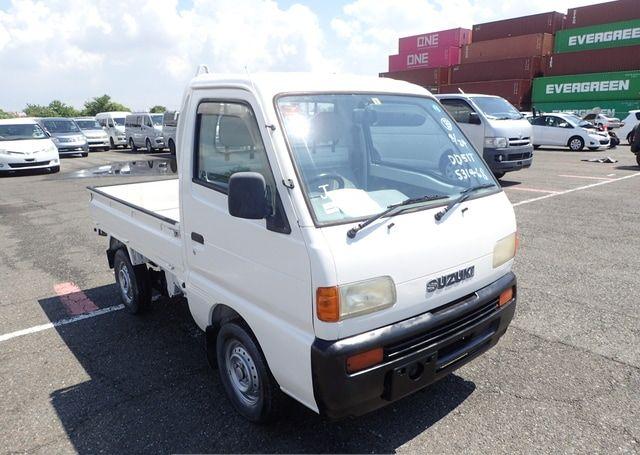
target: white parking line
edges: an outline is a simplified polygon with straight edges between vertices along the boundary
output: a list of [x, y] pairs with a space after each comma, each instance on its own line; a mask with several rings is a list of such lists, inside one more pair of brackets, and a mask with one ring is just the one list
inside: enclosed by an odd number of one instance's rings
[[531, 192], [544, 193], [553, 194], [557, 194], [558, 192], [559, 191], [545, 190], [532, 188], [524, 187], [515, 186], [511, 187], [505, 187], [502, 189], [507, 190], [514, 190]]
[[0, 342], [6, 341], [18, 337], [29, 334], [35, 333], [53, 328], [70, 324], [86, 319], [91, 318], [112, 312], [124, 309], [124, 305], [120, 304], [115, 306], [100, 309], [92, 312], [53, 322], [35, 326], [25, 329], [12, 332], [6, 334], [0, 335]]
[[611, 178], [607, 177], [586, 176], [574, 175], [559, 175], [559, 177], [571, 178], [584, 179], [603, 180], [611, 180]]
[[538, 201], [567, 194], [570, 193], [587, 189], [616, 182], [627, 179], [635, 177], [640, 176], [640, 172], [615, 179], [609, 179], [597, 182], [592, 184], [579, 187], [559, 192], [554, 194], [550, 194], [526, 200], [513, 204], [514, 207]]

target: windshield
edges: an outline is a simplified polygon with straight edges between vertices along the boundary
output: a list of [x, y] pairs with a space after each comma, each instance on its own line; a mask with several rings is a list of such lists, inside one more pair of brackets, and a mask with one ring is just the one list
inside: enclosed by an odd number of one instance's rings
[[2, 124], [0, 127], [0, 141], [30, 140], [35, 139], [46, 139], [47, 136], [40, 126], [36, 124]]
[[[420, 205], [429, 207], [445, 204], [450, 197], [456, 197], [466, 188], [495, 182], [489, 170], [452, 119], [436, 101], [426, 97], [377, 94], [319, 94], [283, 96], [276, 100], [285, 132], [312, 213], [317, 224], [333, 224], [363, 219], [383, 211], [390, 205], [427, 195], [444, 195], [444, 200], [426, 201]], [[477, 193], [481, 195], [495, 190], [489, 189]]]
[[492, 119], [507, 120], [524, 118], [522, 115], [517, 109], [504, 99], [499, 97], [471, 97], [473, 101], [488, 118]]
[[89, 119], [78, 119], [80, 120], [76, 120], [76, 124], [83, 130], [93, 130], [100, 129], [102, 128], [99, 123], [95, 120]]
[[64, 119], [54, 120], [47, 119], [43, 119], [42, 123], [45, 129], [49, 131], [51, 134], [62, 133], [76, 133], [81, 131], [73, 120]]
[[162, 126], [163, 122], [163, 119], [164, 115], [162, 114], [151, 114], [150, 116], [152, 120], [154, 126]]
[[121, 126], [125, 126], [125, 118], [123, 117], [119, 117], [117, 118], [113, 118], [113, 122], [114, 121], [116, 125]]

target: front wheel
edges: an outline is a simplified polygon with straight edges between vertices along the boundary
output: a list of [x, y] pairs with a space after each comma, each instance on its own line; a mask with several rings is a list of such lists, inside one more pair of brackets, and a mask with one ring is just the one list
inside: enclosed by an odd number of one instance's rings
[[258, 423], [265, 423], [273, 420], [278, 416], [285, 398], [277, 383], [269, 371], [266, 361], [253, 335], [242, 326], [234, 322], [228, 322], [222, 326], [217, 336], [216, 353], [220, 377], [228, 398], [237, 412], [250, 421]]
[[636, 160], [639, 167], [640, 165], [640, 153], [636, 154]]
[[53, 166], [50, 168], [50, 172], [53, 173], [58, 173], [60, 171], [60, 167], [59, 165], [57, 166]]
[[115, 277], [123, 304], [128, 311], [133, 314], [137, 314], [142, 312], [150, 306], [152, 294], [148, 271], [145, 265], [141, 265], [133, 266], [125, 250], [121, 249], [115, 252], [114, 261], [114, 269]]
[[115, 149], [116, 147], [115, 143], [112, 137], [110, 137], [110, 149]]
[[493, 172], [494, 176], [499, 180], [503, 178], [504, 177], [506, 173], [504, 172]]
[[150, 139], [147, 138], [145, 142], [145, 146], [148, 153], [152, 153], [154, 150], [151, 144], [151, 143]]
[[83, 157], [88, 157], [88, 152], [84, 152], [80, 155]]
[[581, 151], [584, 147], [585, 144], [583, 139], [579, 136], [575, 136], [569, 139], [568, 145], [571, 151]]
[[136, 153], [138, 150], [136, 145], [132, 137], [131, 139], [130, 137], [129, 142], [129, 146], [132, 152]]
[[536, 150], [540, 148], [540, 145], [535, 145], [534, 143], [533, 148]]
[[631, 133], [629, 133], [626, 138], [628, 145], [632, 145], [634, 140], [633, 134]]
[[169, 145], [168, 143], [170, 154], [174, 156], [176, 155], [176, 149], [175, 144], [173, 140], [169, 140]]

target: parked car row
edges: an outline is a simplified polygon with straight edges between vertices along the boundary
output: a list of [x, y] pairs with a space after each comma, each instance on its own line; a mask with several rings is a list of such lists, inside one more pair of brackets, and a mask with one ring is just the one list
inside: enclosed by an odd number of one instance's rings
[[51, 137], [34, 119], [26, 118], [0, 120], [0, 173], [10, 171], [34, 169], [47, 169], [53, 172], [58, 172], [60, 168], [59, 152]]

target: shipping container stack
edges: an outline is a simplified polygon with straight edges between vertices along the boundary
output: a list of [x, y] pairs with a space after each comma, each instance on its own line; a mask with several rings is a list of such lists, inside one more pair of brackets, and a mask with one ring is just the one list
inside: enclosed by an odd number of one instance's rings
[[563, 30], [557, 32], [555, 38], [554, 53], [545, 59], [543, 71], [545, 77], [535, 79], [533, 87], [533, 106], [542, 111], [573, 111], [581, 116], [599, 107], [604, 114], [625, 119], [629, 110], [640, 109], [640, 0], [618, 0], [610, 2], [569, 9]]
[[437, 93], [440, 86], [449, 84], [450, 67], [460, 63], [462, 47], [470, 42], [471, 30], [459, 28], [400, 38], [398, 44], [398, 54], [389, 56], [389, 71], [379, 76], [403, 80], [423, 86], [435, 93]]
[[454, 93], [461, 90], [467, 93], [476, 93], [498, 95], [510, 101], [513, 105], [522, 110], [530, 110], [532, 84], [533, 78], [542, 75], [544, 58], [553, 52], [553, 34], [562, 27], [565, 16], [557, 11], [473, 25], [472, 31], [472, 43], [464, 47], [460, 65], [455, 65], [451, 68], [450, 85], [439, 88], [441, 93]]

